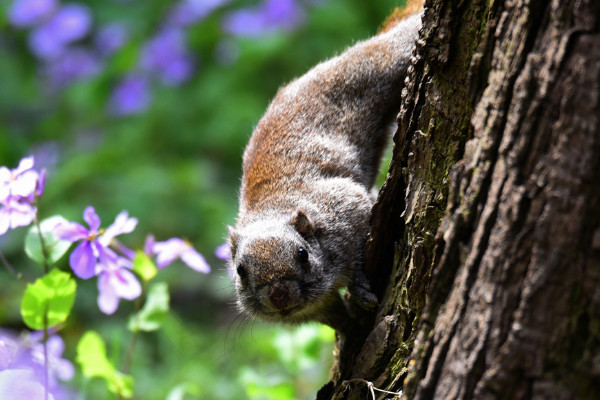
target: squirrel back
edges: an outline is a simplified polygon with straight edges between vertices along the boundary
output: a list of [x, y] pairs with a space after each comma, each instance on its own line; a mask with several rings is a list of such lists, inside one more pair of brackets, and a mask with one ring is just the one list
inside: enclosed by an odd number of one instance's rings
[[283, 322], [299, 322], [317, 320], [347, 333], [352, 327], [352, 320], [338, 290], [345, 286], [364, 308], [375, 307], [377, 299], [370, 291], [362, 270], [369, 215], [373, 200], [372, 189], [387, 139], [389, 126], [399, 109], [400, 93], [421, 23], [421, 14], [414, 14], [403, 19], [386, 32], [356, 44], [341, 54], [316, 66], [304, 75], [281, 88], [256, 127], [244, 153], [239, 215], [235, 228], [230, 229], [229, 241], [232, 255], [232, 267], [239, 306], [242, 310], [266, 319]]

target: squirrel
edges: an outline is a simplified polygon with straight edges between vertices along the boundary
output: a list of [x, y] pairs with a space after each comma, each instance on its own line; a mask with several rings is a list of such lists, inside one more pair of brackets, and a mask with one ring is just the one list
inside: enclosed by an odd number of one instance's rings
[[368, 232], [370, 211], [377, 194], [373, 187], [392, 123], [400, 107], [400, 94], [421, 24], [420, 3], [398, 15], [391, 28], [349, 48], [340, 55], [321, 63], [280, 89], [255, 128], [243, 155], [243, 172], [239, 200], [239, 213], [235, 227], [229, 227], [230, 268], [239, 307], [242, 311], [266, 320], [285, 323], [316, 321], [329, 325], [343, 335], [351, 334], [357, 321], [340, 292], [343, 287], [358, 305], [365, 309], [374, 309], [378, 303], [363, 272], [364, 250]]

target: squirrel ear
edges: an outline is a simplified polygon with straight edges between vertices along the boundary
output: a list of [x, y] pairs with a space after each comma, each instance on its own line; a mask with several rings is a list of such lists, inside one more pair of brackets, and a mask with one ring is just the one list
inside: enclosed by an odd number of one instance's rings
[[291, 222], [297, 231], [302, 235], [313, 234], [315, 230], [314, 224], [310, 219], [304, 212], [302, 209], [298, 209], [292, 217]]
[[228, 240], [230, 250], [230, 254], [232, 259], [236, 252], [237, 243], [238, 235], [234, 228], [230, 226], [227, 226], [228, 234], [229, 239]]

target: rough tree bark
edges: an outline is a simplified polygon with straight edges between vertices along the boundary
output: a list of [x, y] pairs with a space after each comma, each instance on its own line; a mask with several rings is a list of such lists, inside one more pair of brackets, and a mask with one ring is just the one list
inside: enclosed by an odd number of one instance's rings
[[[600, 2], [596, 0], [427, 0], [424, 24], [403, 98], [390, 173], [373, 210], [371, 235], [367, 247], [367, 272], [382, 303], [359, 345], [342, 349], [342, 359], [355, 361], [340, 365], [332, 375], [332, 381], [319, 392], [318, 399], [365, 399], [370, 397], [365, 380], [387, 391], [401, 391], [410, 399], [467, 399], [471, 398], [540, 399], [600, 398]], [[390, 394], [378, 393], [378, 398], [394, 398]]]

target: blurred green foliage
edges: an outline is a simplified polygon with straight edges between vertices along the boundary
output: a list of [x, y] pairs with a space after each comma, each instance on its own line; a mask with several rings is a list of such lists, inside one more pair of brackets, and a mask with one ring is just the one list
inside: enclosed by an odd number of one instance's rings
[[[279, 86], [359, 39], [370, 36], [398, 2], [394, 0], [367, 2], [360, 0], [306, 0], [307, 22], [296, 30], [254, 38], [231, 37], [221, 31], [222, 13], [254, 2], [234, 0], [188, 30], [189, 46], [201, 63], [193, 79], [178, 87], [153, 86], [154, 99], [150, 108], [140, 115], [120, 118], [108, 115], [106, 104], [115, 81], [134, 67], [143, 42], [152, 35], [171, 2], [163, 0], [125, 1], [87, 0], [97, 26], [114, 21], [126, 21], [131, 31], [130, 41], [113, 56], [99, 75], [55, 92], [45, 87], [37, 61], [28, 50], [26, 32], [15, 29], [7, 23], [7, 10], [12, 2], [0, 2], [0, 164], [13, 168], [23, 156], [33, 154], [49, 168], [46, 189], [39, 206], [42, 218], [57, 214], [80, 222], [83, 209], [92, 204], [107, 226], [122, 209], [139, 219], [137, 230], [124, 240], [126, 245], [140, 250], [145, 233], [152, 232], [159, 241], [174, 236], [187, 238], [208, 260], [214, 271], [208, 276], [198, 274], [180, 264], [159, 272], [160, 280], [168, 281], [172, 308], [161, 331], [140, 334], [130, 371], [136, 381], [134, 399], [202, 399], [310, 399], [325, 381], [332, 360], [333, 334], [327, 327], [309, 326], [291, 329], [262, 324], [256, 321], [237, 322], [231, 287], [223, 262], [213, 257], [213, 249], [224, 241], [226, 225], [234, 222], [243, 148], [252, 130]], [[73, 313], [62, 333], [67, 343], [66, 357], [75, 360], [75, 346], [84, 331], [97, 330], [108, 343], [108, 357], [122, 366], [131, 333], [126, 330], [127, 318], [134, 308], [132, 304], [123, 301], [117, 314], [107, 317], [97, 310], [95, 281], [80, 282]], [[0, 272], [0, 326], [23, 329], [18, 309], [25, 285], [2, 268]], [[0, 237], [0, 249], [11, 264], [31, 282], [43, 272], [23, 255], [24, 228]], [[73, 387], [84, 390], [85, 398], [102, 399], [107, 395], [98, 381], [84, 379], [79, 373]], [[232, 59], [223, 59], [223, 46], [234, 48]], [[58, 262], [61, 268], [68, 269], [67, 256]]]

